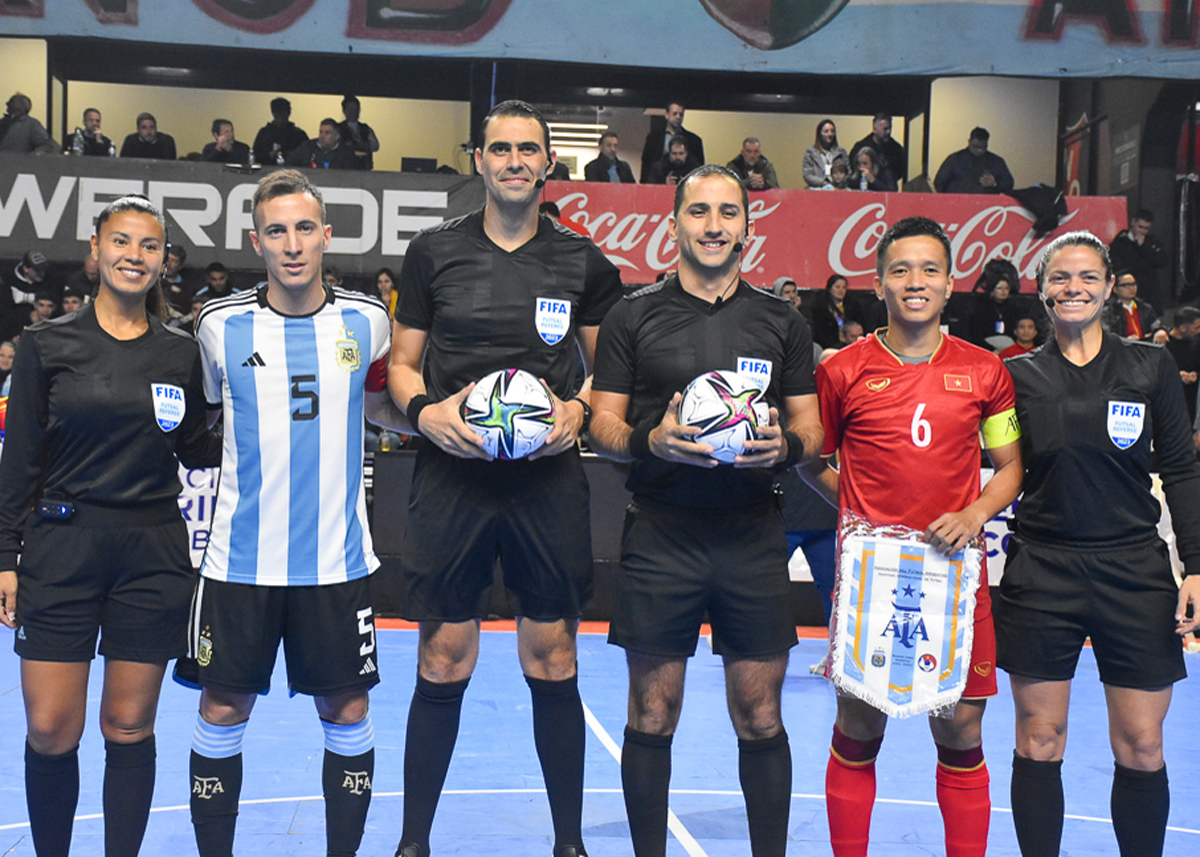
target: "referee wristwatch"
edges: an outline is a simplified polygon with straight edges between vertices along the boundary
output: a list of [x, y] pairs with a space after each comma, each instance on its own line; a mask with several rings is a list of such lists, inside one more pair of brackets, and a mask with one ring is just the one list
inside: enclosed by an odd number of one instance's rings
[[580, 397], [576, 396], [569, 400], [580, 404], [583, 409], [583, 421], [578, 434], [583, 435], [588, 433], [590, 429], [590, 425], [592, 418], [593, 412], [589, 404]]

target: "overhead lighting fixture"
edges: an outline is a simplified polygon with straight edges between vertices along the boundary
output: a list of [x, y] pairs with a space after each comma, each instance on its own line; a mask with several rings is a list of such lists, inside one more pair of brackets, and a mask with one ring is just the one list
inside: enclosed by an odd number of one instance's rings
[[585, 91], [587, 95], [595, 97], [616, 96], [623, 96], [625, 92], [624, 88], [615, 87], [611, 88], [605, 87], [588, 87]]
[[191, 69], [183, 68], [156, 66], [148, 66], [143, 68], [146, 74], [162, 77], [171, 77], [180, 78], [190, 76], [193, 72]]

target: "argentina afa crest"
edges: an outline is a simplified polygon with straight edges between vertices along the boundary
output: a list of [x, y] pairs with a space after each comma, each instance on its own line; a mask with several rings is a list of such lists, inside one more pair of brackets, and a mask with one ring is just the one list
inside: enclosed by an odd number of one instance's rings
[[186, 410], [186, 403], [183, 389], [177, 385], [167, 384], [151, 384], [152, 399], [155, 418], [158, 425], [164, 432], [170, 432], [177, 428], [183, 420]]
[[1106, 423], [1108, 434], [1113, 443], [1121, 450], [1127, 449], [1134, 445], [1142, 434], [1147, 404], [1138, 402], [1109, 401], [1107, 409], [1107, 419]]
[[535, 327], [541, 339], [548, 345], [554, 346], [563, 339], [570, 330], [571, 318], [571, 306], [570, 301], [545, 297], [536, 297], [535, 302]]

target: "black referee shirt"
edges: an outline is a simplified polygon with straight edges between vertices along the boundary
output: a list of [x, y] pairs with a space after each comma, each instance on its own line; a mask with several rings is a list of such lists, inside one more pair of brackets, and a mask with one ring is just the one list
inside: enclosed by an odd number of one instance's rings
[[[207, 431], [198, 344], [190, 336], [151, 319], [149, 330], [135, 340], [117, 341], [100, 327], [91, 304], [74, 313], [29, 327], [22, 333], [13, 369], [4, 448], [0, 461], [0, 570], [15, 569], [23, 521], [39, 496], [63, 497], [80, 503], [137, 510], [175, 501], [181, 491], [176, 456], [188, 467], [219, 465], [222, 449], [218, 435]], [[183, 390], [185, 408], [181, 423], [177, 423], [175, 391]], [[159, 385], [159, 407], [155, 405], [154, 385]]]
[[[737, 370], [743, 358], [771, 367], [765, 399], [779, 410], [781, 422], [786, 422], [783, 398], [815, 393], [811, 334], [802, 317], [789, 302], [741, 282], [729, 299], [712, 304], [684, 292], [676, 276], [645, 288], [623, 299], [606, 318], [599, 333], [593, 389], [630, 396], [625, 421], [634, 427], [647, 419], [660, 420], [674, 392], [682, 392], [697, 375], [714, 370]], [[651, 456], [634, 460], [627, 485], [636, 499], [692, 508], [738, 508], [763, 502], [771, 496], [773, 473], [767, 468], [737, 469], [728, 465], [709, 469], [670, 462]]]
[[1105, 333], [1099, 354], [1085, 366], [1076, 366], [1064, 357], [1053, 339], [1040, 349], [1005, 361], [1014, 381], [1025, 471], [1024, 493], [1015, 514], [1017, 533], [1044, 543], [1093, 547], [1145, 541], [1155, 536], [1161, 510], [1151, 491], [1151, 446], [1158, 455], [1160, 473], [1172, 515], [1179, 553], [1190, 573], [1200, 572], [1200, 475], [1177, 367], [1165, 348]]
[[484, 232], [482, 209], [419, 234], [410, 244], [400, 273], [395, 318], [402, 325], [428, 332], [423, 373], [429, 397], [438, 402], [491, 372], [508, 368], [521, 368], [544, 379], [557, 396], [565, 399], [578, 388], [576, 331], [580, 327], [598, 326], [621, 293], [620, 273], [592, 241], [541, 216], [535, 237], [510, 254], [491, 241]]

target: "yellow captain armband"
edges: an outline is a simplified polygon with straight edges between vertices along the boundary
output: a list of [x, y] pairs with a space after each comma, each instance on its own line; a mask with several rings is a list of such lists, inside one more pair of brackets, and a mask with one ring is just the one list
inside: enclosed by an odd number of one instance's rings
[[1021, 436], [1021, 431], [1015, 408], [1011, 408], [989, 417], [982, 424], [981, 431], [984, 449], [991, 449], [1005, 446], [1019, 440]]

